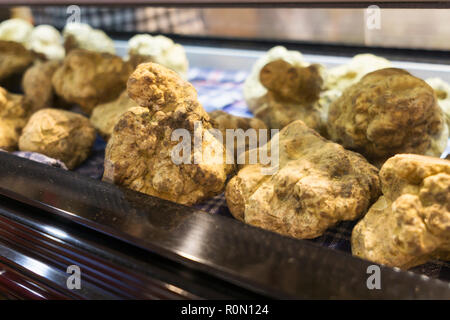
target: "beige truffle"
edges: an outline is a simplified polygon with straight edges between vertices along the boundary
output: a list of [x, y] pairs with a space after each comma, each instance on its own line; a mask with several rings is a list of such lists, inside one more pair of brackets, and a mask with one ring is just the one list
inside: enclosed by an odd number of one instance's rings
[[17, 42], [0, 40], [0, 81], [1, 81], [11, 76], [16, 74], [20, 74], [25, 71], [26, 68], [31, 65], [35, 57], [32, 52], [27, 49], [21, 44]]
[[366, 215], [354, 228], [351, 241], [353, 255], [382, 264], [405, 269], [422, 264], [432, 259], [450, 259], [450, 161], [430, 157], [408, 154], [399, 154], [386, 161], [380, 171], [380, 176], [383, 194], [379, 199], [370, 209]]
[[90, 27], [89, 25], [84, 23], [73, 22], [71, 23], [67, 23], [63, 30], [64, 46], [66, 53], [76, 49], [81, 49], [98, 52], [104, 52], [112, 54], [116, 54], [115, 53], [114, 41], [109, 37], [108, 37], [104, 31]]
[[[264, 134], [266, 137], [266, 141], [268, 141], [269, 134], [266, 126], [262, 120], [255, 118], [248, 118], [235, 116], [220, 110], [215, 110], [215, 111], [208, 113], [211, 119], [212, 126], [217, 129], [219, 129], [222, 135], [222, 141], [225, 146], [227, 146], [227, 129], [241, 129], [245, 132], [249, 129], [254, 129], [256, 134], [255, 135], [256, 139], [255, 144], [259, 143], [259, 138], [260, 134]], [[242, 146], [237, 145], [240, 143], [237, 138], [233, 138], [233, 142], [234, 150], [229, 150], [229, 152], [233, 151], [233, 155], [237, 161], [239, 151], [243, 152], [253, 146], [251, 145], [249, 139], [246, 138]]]
[[[325, 139], [298, 119], [279, 131], [279, 168], [273, 175], [265, 175], [260, 169], [268, 167], [260, 164], [250, 164], [243, 166], [236, 176], [231, 179], [226, 188], [226, 200], [229, 208], [234, 217], [249, 224], [297, 238], [314, 238], [323, 234], [325, 230], [343, 220], [353, 220], [362, 216], [370, 205], [380, 194], [378, 170], [357, 153], [345, 150], [342, 146]], [[273, 153], [272, 146], [274, 138], [273, 136], [267, 148]]]
[[63, 46], [61, 42], [61, 35], [57, 29], [49, 25], [40, 25], [35, 27], [31, 33], [30, 38], [28, 43], [28, 47], [35, 52], [39, 53], [45, 56], [49, 60], [62, 60], [65, 55], [65, 51]]
[[90, 114], [95, 106], [99, 104], [108, 102], [116, 99], [125, 88], [127, 80], [132, 71], [131, 65], [124, 62], [120, 57], [107, 53], [101, 53], [78, 49], [74, 49], [66, 57], [61, 67], [57, 69], [52, 79], [53, 85], [57, 94], [65, 99], [67, 102], [79, 104], [83, 111]]
[[171, 39], [162, 35], [152, 36], [148, 34], [139, 34], [132, 37], [128, 42], [128, 52], [130, 59], [135, 67], [140, 63], [149, 62], [155, 62], [175, 71], [185, 79], [188, 68], [188, 62], [185, 51], [182, 45], [174, 43]]
[[259, 58], [252, 67], [251, 72], [245, 81], [243, 88], [244, 99], [252, 112], [260, 106], [258, 100], [267, 93], [267, 89], [260, 83], [260, 74], [263, 67], [273, 61], [282, 60], [294, 66], [301, 67], [307, 67], [310, 63], [305, 62], [303, 56], [299, 51], [289, 50], [281, 46], [276, 46], [267, 51], [264, 55]]
[[319, 98], [323, 81], [320, 72], [320, 66], [316, 65], [311, 65], [306, 67], [296, 66], [292, 65], [285, 61], [280, 59], [268, 63], [261, 69], [260, 76], [261, 84], [267, 89], [267, 93], [258, 99], [257, 106], [253, 110], [254, 115], [264, 121], [269, 128], [281, 129], [294, 120], [302, 120], [310, 127], [322, 133], [324, 127], [321, 116], [320, 104], [317, 103]]
[[28, 151], [41, 153], [52, 158], [60, 160], [71, 170], [80, 164], [88, 157], [95, 139], [95, 130], [87, 118], [79, 114], [68, 111], [48, 108], [40, 110], [33, 114], [24, 128], [19, 140], [19, 149], [22, 151]]
[[[155, 63], [146, 63], [138, 66], [128, 80], [128, 95], [143, 107], [132, 108], [123, 114], [115, 126], [106, 148], [104, 180], [141, 192], [183, 204], [192, 205], [223, 192], [228, 173], [232, 172], [232, 166], [225, 164], [225, 148], [208, 130], [212, 128], [209, 117], [198, 101], [196, 92], [192, 85], [184, 80], [175, 72]], [[172, 140], [172, 135], [177, 128], [189, 133], [191, 140], [187, 142], [193, 152], [183, 154], [179, 148], [181, 140]], [[202, 143], [195, 149], [194, 136], [203, 136]]]
[[22, 129], [26, 123], [30, 113], [30, 107], [27, 103], [22, 95], [12, 94], [3, 88], [0, 87], [0, 148], [9, 151], [13, 151], [17, 149], [18, 142]]
[[30, 104], [33, 111], [36, 111], [45, 108], [55, 107], [54, 103], [56, 102], [52, 81], [52, 77], [54, 73], [61, 64], [57, 61], [49, 61], [45, 62], [39, 62], [27, 69], [22, 79], [22, 86], [26, 99]]
[[400, 153], [413, 153], [440, 156], [447, 145], [448, 131], [443, 114], [437, 103], [437, 99], [432, 88], [422, 80], [415, 77], [402, 69], [388, 68], [369, 73], [356, 84], [348, 88], [330, 107], [328, 121], [328, 133], [332, 140], [341, 144], [345, 147], [359, 152], [368, 158], [370, 162], [379, 166], [387, 159], [393, 155]]
[[33, 30], [33, 25], [29, 22], [23, 19], [15, 18], [11, 19], [8, 19], [0, 23], [0, 40], [11, 41], [25, 45], [29, 42], [31, 34]]
[[90, 120], [93, 125], [104, 139], [108, 140], [112, 132], [115, 125], [118, 121], [121, 115], [129, 109], [133, 107], [138, 107], [137, 103], [130, 99], [126, 90], [117, 98], [117, 99], [107, 103], [96, 106], [93, 110]]

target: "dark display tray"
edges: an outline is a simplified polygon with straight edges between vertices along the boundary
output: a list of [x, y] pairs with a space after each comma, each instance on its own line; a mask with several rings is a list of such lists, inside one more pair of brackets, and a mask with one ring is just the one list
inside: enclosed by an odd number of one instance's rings
[[[211, 214], [125, 189], [71, 172], [51, 167], [5, 153], [0, 153], [0, 224], [4, 224], [0, 233], [0, 264], [29, 275], [45, 290], [70, 298], [127, 298], [139, 296], [136, 288], [146, 281], [152, 281], [164, 289], [166, 297], [181, 296], [188, 298], [235, 297], [307, 298], [389, 298], [396, 299], [427, 298], [450, 298], [450, 287], [448, 283], [415, 274], [381, 266], [381, 290], [367, 289], [368, 267], [371, 263], [344, 253], [321, 247], [311, 242], [293, 239], [252, 227], [226, 217]], [[65, 287], [67, 265], [78, 263], [88, 266], [89, 277], [85, 292], [76, 295]], [[147, 264], [155, 271], [150, 275], [142, 275]], [[110, 268], [115, 276], [106, 278], [102, 271]], [[157, 269], [163, 262], [171, 266], [170, 273], [164, 268]], [[121, 287], [128, 288], [127, 295], [120, 291]], [[126, 283], [131, 279], [134, 286], [127, 287]]]

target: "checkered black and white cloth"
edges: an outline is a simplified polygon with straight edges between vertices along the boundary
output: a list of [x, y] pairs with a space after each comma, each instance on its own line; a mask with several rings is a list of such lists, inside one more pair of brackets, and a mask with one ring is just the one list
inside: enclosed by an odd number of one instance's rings
[[[126, 7], [109, 8], [99, 7], [81, 7], [74, 8], [79, 11], [80, 22], [89, 24], [92, 28], [98, 28], [106, 31], [135, 32], [154, 32], [183, 34], [196, 33], [200, 33], [204, 26], [202, 11], [198, 9], [164, 8], [144, 7], [136, 7], [138, 8]], [[36, 25], [43, 24], [49, 24], [54, 26], [59, 29], [63, 29], [68, 22], [69, 17], [73, 16], [74, 10], [68, 6], [47, 6], [45, 7], [33, 7], [32, 11], [34, 20]]]
[[[196, 87], [200, 100], [207, 111], [219, 109], [237, 115], [252, 116], [245, 104], [242, 93], [242, 86], [247, 74], [244, 72], [228, 72], [208, 69], [192, 68], [188, 74], [189, 81]], [[350, 221], [340, 222], [336, 227], [327, 230], [321, 237], [311, 240], [307, 240], [329, 248], [351, 254], [351, 250], [350, 239], [352, 230], [356, 222]], [[90, 176], [94, 178], [100, 179], [103, 172], [103, 163], [105, 143], [99, 136], [94, 145], [92, 156], [81, 166], [75, 170], [84, 175]], [[436, 260], [414, 268], [410, 271], [416, 272], [434, 278], [439, 278], [446, 281], [450, 281], [450, 263]], [[196, 206], [199, 209], [214, 214], [218, 214], [232, 218], [226, 203], [225, 196], [221, 194]]]

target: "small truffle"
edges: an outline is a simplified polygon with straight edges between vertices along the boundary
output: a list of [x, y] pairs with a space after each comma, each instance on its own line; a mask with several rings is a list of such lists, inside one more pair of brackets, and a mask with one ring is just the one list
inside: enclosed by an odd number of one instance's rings
[[352, 253], [357, 256], [380, 264], [407, 269], [424, 263], [432, 259], [450, 259], [450, 161], [430, 157], [408, 154], [399, 154], [386, 161], [380, 171], [380, 176], [383, 194], [375, 204], [371, 207], [366, 215], [355, 227], [352, 233]]
[[22, 79], [22, 86], [26, 100], [30, 103], [32, 111], [36, 111], [45, 108], [57, 107], [54, 104], [56, 100], [52, 82], [52, 77], [55, 72], [61, 63], [57, 61], [47, 61], [45, 62], [37, 62], [31, 67], [27, 69]]
[[30, 107], [26, 102], [22, 95], [12, 94], [3, 88], [0, 87], [0, 148], [9, 151], [13, 151], [17, 149], [18, 142], [22, 129], [26, 123], [30, 113]]
[[95, 130], [87, 118], [79, 114], [73, 112], [62, 110], [49, 108], [40, 110], [33, 114], [24, 128], [19, 140], [19, 149], [22, 151], [28, 151], [40, 153], [55, 159], [61, 160], [69, 169], [73, 169], [83, 162], [88, 157], [95, 139]]
[[65, 57], [65, 52], [64, 48], [62, 44], [62, 39], [61, 35], [58, 30], [53, 27], [49, 25], [40, 25], [35, 27], [31, 33], [30, 38], [28, 44], [29, 48], [35, 52], [42, 54], [49, 60], [61, 60]]
[[[270, 136], [266, 126], [262, 120], [255, 118], [248, 118], [235, 116], [220, 110], [216, 110], [209, 113], [211, 121], [213, 127], [220, 130], [222, 135], [222, 141], [225, 146], [227, 146], [227, 129], [231, 129], [233, 130], [242, 129], [244, 134], [249, 129], [255, 129], [255, 140], [253, 146], [247, 137], [243, 142], [242, 145], [239, 145], [240, 141], [233, 134], [233, 153], [236, 161], [239, 156], [238, 152], [244, 152], [250, 148], [248, 147], [256, 147], [260, 140], [260, 134], [264, 134], [267, 138], [263, 141], [268, 141], [267, 137]], [[228, 150], [231, 152], [232, 150]]]
[[261, 69], [260, 78], [262, 84], [266, 87], [267, 91], [265, 95], [258, 99], [259, 106], [253, 110], [254, 115], [263, 120], [269, 128], [281, 129], [292, 121], [301, 120], [310, 127], [319, 132], [324, 132], [324, 125], [321, 120], [321, 114], [320, 105], [317, 103], [321, 92], [322, 80], [319, 70], [321, 66], [315, 65], [311, 65], [307, 67], [294, 66], [282, 60], [276, 60], [267, 64]]
[[368, 74], [359, 82], [345, 90], [341, 97], [331, 104], [328, 119], [328, 133], [332, 140], [341, 144], [346, 148], [359, 152], [365, 156], [371, 162], [379, 166], [388, 158], [399, 153], [410, 153], [431, 155], [439, 157], [447, 145], [448, 131], [444, 116], [438, 105], [436, 96], [432, 88], [422, 80], [401, 69], [390, 68], [376, 71]]
[[31, 35], [33, 29], [33, 25], [27, 21], [22, 19], [15, 18], [9, 19], [4, 21], [0, 23], [0, 40], [7, 41], [11, 41], [22, 44], [25, 46], [27, 45]]
[[250, 74], [245, 81], [243, 90], [244, 92], [244, 97], [249, 108], [252, 112], [260, 106], [260, 102], [258, 100], [267, 93], [267, 89], [262, 84], [260, 80], [260, 73], [264, 66], [273, 61], [282, 60], [290, 64], [295, 67], [308, 67], [309, 63], [305, 62], [301, 53], [297, 51], [291, 51], [281, 46], [277, 46], [272, 48], [260, 58], [256, 62], [253, 66]]
[[31, 65], [35, 57], [32, 52], [27, 49], [21, 44], [17, 42], [0, 40], [0, 81], [4, 80], [11, 76], [18, 74], [22, 74], [27, 67]]
[[[257, 62], [252, 73], [244, 86], [244, 94], [251, 110], [256, 117], [262, 120], [269, 128], [276, 129], [281, 129], [292, 121], [301, 120], [307, 125], [323, 134], [325, 131], [325, 125], [322, 120], [323, 118], [319, 100], [322, 89], [323, 81], [322, 74], [324, 69], [319, 65], [309, 65], [301, 61], [299, 57], [291, 63], [281, 53], [285, 51], [281, 49], [275, 50], [277, 47], [268, 52], [269, 58], [274, 50], [274, 52], [280, 51], [280, 58], [276, 59], [267, 58], [262, 60], [268, 60], [268, 62], [260, 68], [260, 61]], [[255, 69], [260, 70], [259, 77], [259, 81], [252, 80]], [[288, 58], [289, 51], [285, 52]], [[263, 90], [258, 89], [261, 85]]]
[[70, 103], [75, 103], [79, 105], [85, 113], [90, 114], [95, 106], [116, 99], [125, 88], [127, 80], [132, 71], [131, 65], [124, 62], [120, 57], [107, 53], [101, 53], [90, 51], [77, 49], [71, 51], [65, 58], [62, 66], [55, 71], [52, 80], [56, 93]]
[[237, 175], [227, 184], [225, 196], [229, 208], [234, 217], [246, 223], [296, 238], [307, 239], [320, 236], [329, 228], [344, 220], [354, 220], [361, 217], [380, 194], [380, 187], [377, 169], [371, 165], [359, 154], [346, 150], [341, 146], [325, 139], [312, 129], [306, 126], [300, 119], [284, 127], [278, 134], [278, 147], [273, 136], [267, 147], [271, 154], [279, 153], [278, 170], [272, 174], [261, 171], [270, 165], [250, 164], [242, 166]]
[[98, 131], [101, 136], [107, 141], [112, 133], [113, 129], [115, 125], [118, 121], [122, 114], [132, 107], [138, 107], [137, 103], [130, 99], [126, 90], [115, 100], [104, 104], [97, 105], [93, 110], [90, 120], [93, 125]]

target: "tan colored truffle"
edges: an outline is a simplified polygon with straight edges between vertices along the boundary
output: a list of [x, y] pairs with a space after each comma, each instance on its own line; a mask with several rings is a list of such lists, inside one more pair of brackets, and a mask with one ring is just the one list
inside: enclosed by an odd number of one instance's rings
[[[325, 230], [343, 220], [353, 220], [362, 216], [370, 205], [380, 195], [380, 189], [377, 169], [371, 165], [359, 154], [346, 150], [341, 146], [325, 139], [298, 119], [279, 131], [279, 164], [278, 171], [271, 175], [265, 175], [261, 170], [269, 165], [251, 164], [243, 166], [238, 175], [231, 179], [226, 188], [226, 200], [229, 208], [234, 217], [249, 224], [297, 238], [314, 238], [323, 234]], [[273, 153], [274, 136], [268, 144], [268, 149]]]
[[27, 49], [21, 44], [17, 42], [0, 40], [0, 81], [1, 81], [15, 74], [20, 74], [25, 71], [28, 66], [31, 65], [35, 57], [32, 52]]
[[24, 128], [19, 140], [19, 149], [22, 151], [29, 151], [41, 153], [52, 158], [60, 160], [71, 170], [80, 164], [88, 157], [95, 139], [95, 130], [87, 118], [79, 114], [69, 111], [47, 108], [49, 109], [42, 109], [33, 114]]
[[447, 145], [448, 131], [443, 114], [437, 103], [437, 99], [432, 88], [422, 80], [415, 77], [402, 69], [388, 68], [369, 73], [356, 84], [348, 88], [330, 107], [328, 121], [328, 133], [332, 140], [341, 144], [345, 147], [359, 152], [365, 156], [373, 163], [380, 165], [389, 157], [398, 153], [413, 153], [440, 156]]
[[[122, 115], [114, 128], [107, 145], [105, 157], [105, 170], [103, 179], [144, 193], [183, 204], [191, 205], [221, 193], [228, 175], [233, 166], [225, 164], [225, 151], [223, 145], [207, 130], [212, 128], [209, 117], [198, 101], [196, 92], [192, 85], [184, 80], [175, 72], [155, 63], [146, 63], [138, 66], [128, 80], [128, 95], [143, 107], [131, 108]], [[176, 129], [188, 134], [191, 139], [180, 141], [178, 136], [172, 137]], [[184, 154], [180, 147], [185, 142], [192, 152]], [[194, 145], [195, 137], [203, 137], [201, 144]]]
[[307, 104], [318, 100], [321, 91], [323, 80], [320, 74], [320, 66], [315, 64], [304, 67], [291, 65], [291, 64], [281, 59], [270, 62], [263, 67], [260, 73], [260, 80], [262, 85], [282, 100], [289, 100], [303, 104]]
[[52, 82], [52, 77], [54, 73], [61, 64], [57, 61], [49, 61], [45, 62], [39, 62], [27, 69], [22, 79], [22, 87], [25, 94], [25, 97], [30, 104], [33, 111], [36, 111], [45, 108], [55, 107], [54, 103], [55, 101], [55, 94]]
[[302, 120], [310, 127], [320, 132], [324, 130], [324, 124], [322, 123], [321, 116], [320, 104], [317, 103], [319, 98], [323, 81], [319, 71], [321, 66], [315, 65], [311, 65], [307, 67], [297, 66], [292, 65], [285, 61], [280, 59], [268, 63], [261, 69], [260, 76], [261, 84], [267, 89], [267, 93], [258, 99], [257, 107], [254, 108], [253, 112], [255, 116], [261, 119], [271, 128], [281, 129], [294, 120]]
[[65, 99], [67, 102], [79, 104], [83, 111], [90, 114], [95, 106], [99, 104], [108, 102], [116, 99], [125, 88], [127, 79], [132, 71], [131, 65], [124, 62], [120, 57], [107, 53], [101, 53], [78, 49], [74, 49], [66, 57], [62, 66], [57, 69], [52, 79], [53, 85], [57, 94]]
[[237, 160], [239, 152], [244, 152], [250, 148], [248, 147], [257, 147], [257, 144], [259, 144], [259, 138], [260, 134], [264, 134], [266, 137], [266, 141], [268, 141], [269, 133], [266, 126], [262, 120], [255, 118], [248, 118], [235, 116], [220, 110], [216, 110], [209, 113], [211, 120], [212, 126], [220, 130], [222, 135], [222, 140], [224, 145], [227, 146], [227, 129], [242, 129], [244, 134], [249, 129], [255, 129], [255, 140], [252, 145], [247, 137], [243, 142], [241, 148], [238, 148], [239, 140], [233, 135], [233, 142], [234, 150], [229, 150], [230, 152], [232, 151], [236, 161]]
[[91, 122], [105, 140], [108, 140], [112, 132], [115, 125], [118, 121], [121, 115], [128, 110], [133, 107], [138, 107], [137, 103], [130, 99], [126, 90], [115, 100], [104, 104], [96, 106], [93, 110], [90, 120]]
[[380, 176], [383, 194], [379, 199], [370, 209], [366, 215], [355, 227], [352, 233], [352, 251], [354, 255], [379, 263], [406, 269], [426, 262], [431, 259], [450, 259], [450, 161], [430, 157], [408, 154], [399, 154], [386, 161], [380, 171]]
[[3, 88], [0, 87], [0, 148], [9, 151], [13, 151], [17, 149], [18, 142], [21, 132], [27, 121], [30, 111], [30, 106], [27, 104], [22, 95], [12, 94]]

